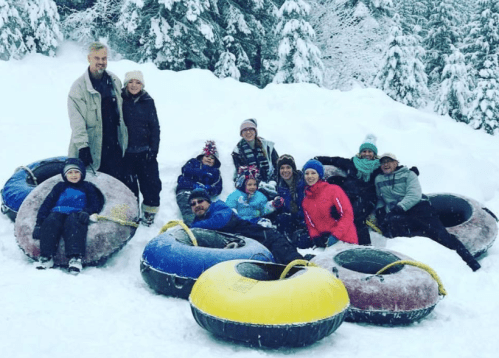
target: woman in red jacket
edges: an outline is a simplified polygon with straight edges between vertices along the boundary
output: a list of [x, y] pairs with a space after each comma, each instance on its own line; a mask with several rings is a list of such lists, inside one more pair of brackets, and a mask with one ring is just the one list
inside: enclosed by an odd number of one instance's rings
[[354, 216], [351, 204], [345, 193], [339, 186], [327, 183], [323, 180], [324, 174], [324, 167], [319, 161], [311, 159], [303, 167], [305, 183], [305, 196], [302, 203], [306, 223], [313, 245], [321, 247], [330, 246], [338, 240], [354, 244], [358, 244], [358, 239], [355, 227], [353, 221]]

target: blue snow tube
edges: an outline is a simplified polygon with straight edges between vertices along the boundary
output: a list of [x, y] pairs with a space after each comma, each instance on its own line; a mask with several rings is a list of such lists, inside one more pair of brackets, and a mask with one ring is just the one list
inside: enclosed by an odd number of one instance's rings
[[2, 201], [1, 212], [9, 217], [14, 222], [21, 205], [26, 197], [40, 184], [46, 180], [56, 175], [60, 175], [65, 161], [68, 157], [61, 156], [38, 161], [25, 166], [20, 166], [6, 183], [1, 191]]
[[255, 240], [238, 235], [197, 228], [190, 229], [197, 242], [197, 246], [194, 245], [187, 232], [179, 227], [175, 227], [152, 239], [145, 247], [140, 264], [142, 277], [151, 288], [157, 292], [165, 295], [187, 299], [195, 282], [204, 271], [218, 263], [225, 261], [237, 259], [251, 259], [266, 262], [275, 262], [273, 256], [267, 248]]

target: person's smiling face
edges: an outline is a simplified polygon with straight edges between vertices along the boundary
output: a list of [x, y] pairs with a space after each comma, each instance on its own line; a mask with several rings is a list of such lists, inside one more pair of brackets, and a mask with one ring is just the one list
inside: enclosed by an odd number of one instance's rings
[[305, 180], [307, 184], [307, 185], [312, 186], [319, 181], [319, 175], [316, 170], [310, 168], [305, 171]]

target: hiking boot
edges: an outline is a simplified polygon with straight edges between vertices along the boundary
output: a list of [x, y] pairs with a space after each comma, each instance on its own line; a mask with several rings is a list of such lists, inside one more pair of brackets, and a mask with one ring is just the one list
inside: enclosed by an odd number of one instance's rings
[[76, 257], [72, 257], [69, 262], [68, 271], [70, 273], [74, 275], [78, 275], [81, 272], [82, 268], [82, 262], [81, 258]]
[[35, 262], [35, 267], [40, 270], [51, 268], [54, 266], [54, 262], [52, 257], [50, 257], [40, 256], [38, 261]]
[[150, 226], [154, 223], [155, 215], [154, 213], [144, 212], [143, 218], [141, 219], [141, 223], [145, 226]]

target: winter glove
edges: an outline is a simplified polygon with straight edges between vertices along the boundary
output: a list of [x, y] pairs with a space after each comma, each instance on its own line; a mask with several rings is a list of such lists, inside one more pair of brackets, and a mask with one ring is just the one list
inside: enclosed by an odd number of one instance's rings
[[320, 247], [325, 248], [327, 244], [330, 234], [326, 233], [320, 236], [313, 239], [313, 242], [316, 247]]
[[284, 198], [277, 196], [277, 198], [276, 196], [272, 202], [272, 207], [276, 209], [281, 208], [284, 204]]
[[265, 218], [260, 219], [257, 223], [259, 225], [266, 228], [270, 228], [272, 227], [272, 223], [269, 219]]
[[77, 214], [77, 218], [79, 223], [83, 225], [87, 225], [89, 222], [89, 214], [86, 212], [82, 211], [78, 213]]
[[275, 192], [276, 190], [276, 185], [277, 185], [275, 181], [270, 181], [267, 183], [262, 181], [262, 182], [259, 183], [259, 189], [263, 189], [268, 191]]
[[396, 215], [404, 214], [405, 212], [403, 208], [399, 205], [396, 205], [390, 212], [391, 214]]
[[410, 168], [410, 171], [414, 172], [418, 177], [420, 173], [419, 172], [418, 168], [415, 166], [414, 166]]
[[151, 149], [149, 149], [146, 156], [146, 160], [149, 162], [153, 161], [157, 158], [158, 152]]
[[341, 218], [341, 214], [338, 211], [336, 207], [336, 206], [333, 205], [330, 210], [330, 215], [333, 219], [338, 220]]
[[32, 236], [33, 240], [40, 240], [41, 234], [41, 225], [36, 225], [33, 231]]
[[79, 158], [83, 163], [86, 166], [92, 165], [93, 161], [89, 147], [85, 147], [80, 149], [79, 150]]

